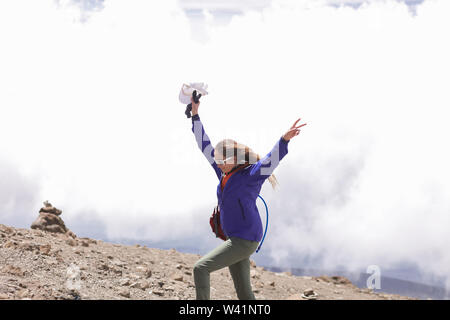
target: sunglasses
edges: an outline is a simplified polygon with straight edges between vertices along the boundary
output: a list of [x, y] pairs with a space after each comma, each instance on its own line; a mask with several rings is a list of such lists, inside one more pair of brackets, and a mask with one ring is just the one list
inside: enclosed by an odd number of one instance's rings
[[234, 159], [234, 156], [232, 156], [225, 159], [219, 160], [217, 160], [215, 159], [216, 164], [218, 164], [222, 165], [229, 161], [230, 160]]

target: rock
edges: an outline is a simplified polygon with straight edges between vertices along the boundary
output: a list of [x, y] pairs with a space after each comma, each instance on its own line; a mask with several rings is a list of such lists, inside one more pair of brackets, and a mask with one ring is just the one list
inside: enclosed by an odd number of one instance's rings
[[0, 293], [0, 300], [4, 300], [9, 299], [9, 296], [6, 294]]
[[7, 265], [1, 269], [2, 272], [12, 274], [10, 275], [23, 276], [25, 275], [25, 272], [20, 269], [22, 268], [11, 265]]
[[44, 212], [49, 213], [56, 215], [58, 215], [58, 216], [62, 214], [62, 211], [54, 207], [44, 207], [40, 209], [40, 212]]
[[40, 229], [40, 230], [52, 232], [57, 233], [66, 233], [67, 229], [62, 219], [59, 217], [50, 213], [42, 212], [40, 212], [38, 218], [32, 223], [31, 228], [34, 229]]
[[152, 275], [152, 270], [147, 267], [142, 266], [138, 266], [136, 269], [144, 274], [145, 278], [150, 278]]
[[304, 290], [303, 294], [306, 296], [311, 296], [315, 294], [314, 290], [310, 288], [309, 288], [305, 290]]
[[321, 281], [329, 283], [337, 284], [352, 285], [351, 281], [348, 279], [344, 277], [340, 276], [333, 276], [331, 277], [323, 275], [324, 276], [314, 277], [312, 278], [316, 280], [317, 281]]
[[350, 280], [344, 277], [340, 276], [332, 276], [331, 278], [335, 284], [352, 284]]
[[60, 216], [62, 213], [62, 211], [54, 207], [53, 207], [48, 201], [44, 202], [44, 207], [40, 209], [38, 218], [31, 224], [31, 229], [37, 229], [54, 233], [60, 233], [65, 234], [73, 238], [76, 238], [76, 235], [67, 228], [64, 223]]
[[18, 294], [19, 298], [24, 299], [22, 298], [26, 298], [29, 294], [29, 291], [30, 290], [25, 289], [21, 290]]
[[125, 297], [126, 298], [130, 298], [130, 291], [127, 289], [121, 289], [118, 294], [121, 296]]
[[78, 244], [76, 240], [74, 239], [68, 239], [64, 242], [70, 246], [77, 246]]
[[256, 264], [254, 260], [250, 260], [250, 266], [254, 268], [256, 268]]
[[160, 296], [164, 296], [164, 291], [160, 290], [153, 290], [148, 292], [150, 293], [148, 294], [152, 294]]
[[151, 285], [149, 281], [145, 281], [145, 280], [141, 282], [140, 283], [140, 288], [143, 290], [148, 289], [150, 286]]
[[102, 270], [107, 271], [110, 269], [108, 265], [104, 263], [103, 263], [99, 265], [98, 268], [98, 269]]
[[183, 281], [183, 275], [179, 274], [173, 274], [171, 277], [172, 280], [179, 281]]
[[177, 264], [176, 267], [176, 269], [182, 269], [182, 265], [181, 264]]
[[255, 270], [250, 270], [250, 277], [253, 278], [259, 279], [260, 278], [260, 274]]
[[8, 240], [10, 241], [8, 241], [2, 246], [5, 248], [12, 248], [18, 246], [18, 243], [14, 241]]
[[311, 288], [306, 288], [308, 289], [305, 289], [301, 297], [305, 299], [313, 300], [317, 299], [318, 294]]
[[68, 230], [66, 233], [66, 235], [74, 239], [76, 238], [76, 236], [72, 231]]
[[119, 283], [121, 287], [122, 286], [126, 286], [130, 285], [130, 279], [128, 278], [124, 278], [122, 279], [121, 279]]
[[141, 287], [141, 283], [139, 282], [135, 282], [131, 284], [130, 287], [140, 289]]
[[268, 281], [267, 280], [266, 285], [273, 287], [275, 287], [275, 281]]
[[7, 234], [11, 234], [15, 232], [13, 228], [5, 226], [2, 226], [2, 230], [1, 228], [2, 232], [3, 232]]
[[122, 270], [117, 269], [115, 268], [111, 268], [112, 271], [116, 274], [121, 276], [123, 274]]
[[24, 242], [20, 244], [19, 247], [20, 248], [26, 251], [32, 251], [39, 247], [38, 246], [29, 242]]
[[152, 270], [148, 268], [147, 269], [144, 274], [146, 278], [150, 278], [152, 275]]
[[82, 246], [85, 247], [89, 247], [89, 245], [88, 241], [82, 240], [81, 243]]
[[49, 244], [45, 244], [47, 245], [40, 245], [39, 247], [39, 251], [40, 253], [45, 255], [49, 255], [51, 249], [51, 245]]

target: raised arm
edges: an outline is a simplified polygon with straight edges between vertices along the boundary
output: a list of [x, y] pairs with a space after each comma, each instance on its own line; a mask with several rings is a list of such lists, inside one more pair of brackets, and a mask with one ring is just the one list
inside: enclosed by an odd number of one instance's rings
[[192, 121], [192, 130], [194, 134], [199, 148], [202, 152], [215, 171], [218, 178], [220, 180], [222, 175], [222, 171], [218, 167], [214, 160], [214, 147], [212, 146], [208, 136], [205, 131], [202, 123], [200, 120], [198, 113], [198, 104], [196, 107], [193, 102], [192, 107], [193, 105], [192, 114], [193, 112]]
[[270, 176], [278, 165], [281, 160], [288, 152], [288, 142], [282, 136], [280, 138], [270, 152], [264, 157], [255, 163], [251, 165], [250, 170], [250, 175], [256, 179], [260, 180], [258, 179], [264, 180]]
[[306, 125], [306, 123], [299, 126], [295, 126], [301, 118], [300, 117], [291, 127], [277, 142], [270, 152], [264, 157], [251, 166], [250, 171], [250, 175], [256, 179], [264, 180], [270, 176], [278, 165], [288, 152], [288, 143], [294, 136], [298, 135], [300, 131], [300, 127]]

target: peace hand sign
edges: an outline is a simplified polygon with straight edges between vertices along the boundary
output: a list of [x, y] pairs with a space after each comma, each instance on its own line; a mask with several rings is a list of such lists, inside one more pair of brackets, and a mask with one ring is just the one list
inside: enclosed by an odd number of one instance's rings
[[303, 124], [299, 126], [296, 126], [296, 125], [301, 119], [300, 117], [292, 126], [283, 136], [284, 140], [288, 141], [295, 136], [299, 134], [300, 130], [299, 128], [306, 125], [306, 123]]

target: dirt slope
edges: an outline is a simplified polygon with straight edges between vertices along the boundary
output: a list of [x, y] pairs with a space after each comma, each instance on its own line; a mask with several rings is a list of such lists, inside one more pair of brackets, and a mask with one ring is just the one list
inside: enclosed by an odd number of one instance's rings
[[[195, 289], [192, 271], [193, 266], [200, 256], [196, 254], [179, 253], [175, 249], [163, 250], [137, 245], [132, 246], [115, 244], [87, 238], [72, 238], [66, 235], [31, 229], [22, 229], [10, 227], [0, 224], [0, 299], [195, 299]], [[305, 299], [300, 296], [306, 291], [314, 290], [317, 299], [412, 299], [396, 295], [374, 293], [367, 289], [360, 290], [343, 277], [306, 277], [294, 276], [289, 273], [276, 273], [265, 270], [252, 262], [251, 279], [254, 292], [257, 299]], [[225, 268], [211, 274], [211, 299], [237, 300], [229, 270]]]

